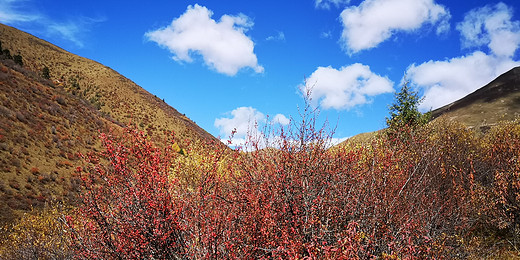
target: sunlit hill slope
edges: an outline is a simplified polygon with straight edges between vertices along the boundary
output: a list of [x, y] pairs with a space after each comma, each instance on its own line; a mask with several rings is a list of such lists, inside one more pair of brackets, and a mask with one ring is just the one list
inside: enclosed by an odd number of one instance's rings
[[[0, 24], [0, 41], [3, 52], [0, 56], [0, 223], [10, 220], [21, 212], [39, 206], [52, 199], [57, 200], [73, 199], [78, 188], [78, 179], [73, 177], [75, 167], [81, 163], [78, 153], [85, 153], [99, 148], [98, 136], [100, 132], [121, 132], [121, 127], [131, 123], [147, 133], [154, 140], [164, 140], [166, 134], [173, 131], [179, 140], [202, 141], [218, 141], [184, 115], [117, 72], [97, 62], [75, 55], [38, 38], [8, 26]], [[22, 65], [12, 57], [21, 57]]]

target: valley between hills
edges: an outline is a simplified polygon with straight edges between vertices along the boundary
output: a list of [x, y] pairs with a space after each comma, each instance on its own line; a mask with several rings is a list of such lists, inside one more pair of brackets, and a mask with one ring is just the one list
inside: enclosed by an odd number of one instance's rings
[[[233, 151], [177, 110], [112, 69], [94, 61], [75, 55], [36, 37], [0, 23], [0, 222], [1, 228], [0, 258], [24, 257], [31, 253], [38, 259], [101, 258], [197, 259], [209, 258], [357, 259], [361, 258], [388, 259], [463, 258], [520, 259], [520, 67], [513, 68], [482, 88], [455, 102], [432, 111], [432, 121], [424, 126], [393, 129], [358, 135], [329, 150], [325, 143], [326, 135], [307, 125], [301, 126], [306, 136], [289, 133], [275, 149], [261, 149], [251, 152]], [[307, 141], [296, 145], [297, 137]]]

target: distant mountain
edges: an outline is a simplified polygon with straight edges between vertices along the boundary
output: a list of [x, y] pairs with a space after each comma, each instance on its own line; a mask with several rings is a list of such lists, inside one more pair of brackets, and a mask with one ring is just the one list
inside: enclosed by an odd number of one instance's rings
[[[463, 98], [452, 103], [432, 111], [432, 119], [434, 120], [442, 116], [451, 120], [455, 120], [471, 128], [477, 128], [484, 131], [498, 122], [512, 120], [520, 118], [520, 67], [516, 67], [498, 77], [488, 84]], [[354, 143], [362, 143], [371, 140], [379, 131], [364, 133], [351, 137], [341, 144]]]
[[49, 200], [74, 200], [78, 191], [79, 179], [74, 175], [75, 167], [82, 164], [78, 154], [99, 150], [100, 146], [98, 136], [100, 132], [121, 133], [122, 127], [131, 123], [148, 133], [152, 140], [161, 141], [169, 131], [174, 131], [178, 139], [204, 142], [219, 141], [188, 118], [158, 98], [110, 68], [91, 60], [70, 53], [45, 41], [11, 27], [0, 24], [0, 39], [2, 52], [0, 56], [0, 223], [9, 221], [32, 207], [39, 207]]
[[520, 117], [520, 67], [516, 67], [503, 74], [485, 86], [468, 95], [463, 98], [452, 103], [432, 111], [433, 118], [437, 118], [441, 116], [445, 116], [451, 120], [456, 120], [472, 128], [476, 127], [484, 129], [503, 120], [513, 120]]

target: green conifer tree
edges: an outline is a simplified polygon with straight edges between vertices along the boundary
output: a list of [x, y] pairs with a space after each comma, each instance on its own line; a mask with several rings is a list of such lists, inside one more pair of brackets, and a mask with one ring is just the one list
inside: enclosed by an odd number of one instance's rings
[[403, 85], [400, 91], [395, 94], [395, 100], [393, 104], [389, 107], [390, 113], [390, 117], [386, 117], [386, 122], [389, 128], [398, 128], [407, 125], [413, 127], [425, 124], [430, 121], [431, 116], [430, 112], [424, 114], [418, 111], [418, 106], [422, 101], [417, 92], [410, 89], [409, 83], [407, 80]]

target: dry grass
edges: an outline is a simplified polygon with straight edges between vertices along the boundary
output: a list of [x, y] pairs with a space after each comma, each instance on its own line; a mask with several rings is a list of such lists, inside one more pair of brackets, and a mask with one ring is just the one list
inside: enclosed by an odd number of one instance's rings
[[[146, 131], [153, 140], [164, 140], [167, 134], [173, 131], [179, 139], [194, 141], [210, 141], [217, 140], [179, 112], [126, 78], [109, 68], [96, 62], [67, 52], [49, 43], [10, 27], [0, 24], [0, 37], [3, 49], [8, 49], [14, 54], [22, 54], [24, 67], [17, 66], [10, 60], [0, 60], [0, 224], [11, 221], [33, 207], [37, 208], [52, 200], [63, 201], [72, 201], [76, 199], [79, 185], [78, 176], [74, 176], [75, 168], [82, 163], [77, 153], [86, 153], [99, 150], [100, 144], [98, 140], [99, 132], [120, 132], [120, 127], [132, 123]], [[51, 79], [47, 80], [41, 77], [41, 72], [45, 66], [49, 68]]]
[[505, 73], [485, 86], [459, 100], [438, 109], [432, 112], [434, 118], [443, 116], [451, 120], [458, 121], [471, 128], [480, 128], [485, 130], [501, 121], [511, 121], [520, 118], [520, 66]]

